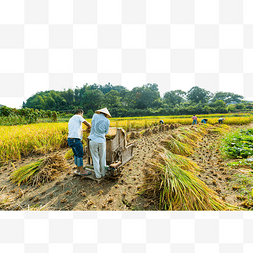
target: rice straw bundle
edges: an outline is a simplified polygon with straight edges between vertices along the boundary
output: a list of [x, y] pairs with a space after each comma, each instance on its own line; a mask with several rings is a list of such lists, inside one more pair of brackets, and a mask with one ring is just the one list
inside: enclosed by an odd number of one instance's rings
[[165, 138], [167, 139], [162, 140], [161, 143], [165, 148], [176, 154], [180, 155], [189, 156], [193, 154], [194, 152], [194, 150], [187, 144], [181, 142], [175, 139], [172, 135], [169, 135]]
[[210, 189], [199, 179], [192, 173], [182, 168], [173, 160], [168, 157], [161, 155], [154, 159], [148, 164], [148, 167], [145, 171], [145, 183], [143, 186], [143, 192], [150, 195], [159, 196], [159, 208], [166, 210], [227, 210], [240, 209], [226, 203], [219, 199], [214, 191]]

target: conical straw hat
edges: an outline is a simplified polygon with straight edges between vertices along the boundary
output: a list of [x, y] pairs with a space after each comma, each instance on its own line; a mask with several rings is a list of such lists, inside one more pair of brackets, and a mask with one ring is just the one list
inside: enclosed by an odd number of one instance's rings
[[111, 116], [107, 108], [103, 108], [94, 112], [99, 114], [102, 113], [106, 114], [110, 119], [111, 117]]

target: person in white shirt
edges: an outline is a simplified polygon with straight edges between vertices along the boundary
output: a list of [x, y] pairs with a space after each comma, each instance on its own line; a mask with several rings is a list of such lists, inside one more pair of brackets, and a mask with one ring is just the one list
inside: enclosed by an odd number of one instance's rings
[[98, 179], [103, 177], [105, 176], [106, 156], [106, 140], [105, 135], [109, 132], [109, 128], [110, 122], [108, 118], [112, 118], [107, 108], [104, 108], [96, 111], [92, 118], [91, 125], [92, 123], [90, 134], [88, 138], [89, 139], [89, 143], [92, 160], [95, 173], [95, 177]]
[[86, 125], [89, 128], [91, 128], [91, 124], [86, 121], [83, 117], [83, 113], [84, 113], [82, 109], [77, 109], [75, 115], [70, 118], [68, 125], [68, 145], [72, 148], [74, 155], [74, 163], [75, 163], [77, 167], [76, 174], [86, 176], [92, 174], [88, 171], [84, 170], [83, 165], [83, 157], [84, 155], [82, 141], [81, 143], [83, 133], [82, 130], [82, 123]]
[[219, 118], [218, 122], [219, 124], [223, 124], [223, 121], [226, 119], [224, 118]]

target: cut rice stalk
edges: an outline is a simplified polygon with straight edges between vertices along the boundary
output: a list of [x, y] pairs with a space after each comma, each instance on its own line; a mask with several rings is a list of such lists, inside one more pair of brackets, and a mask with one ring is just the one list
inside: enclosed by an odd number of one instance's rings
[[145, 178], [146, 182], [143, 187], [145, 193], [155, 195], [159, 194], [160, 204], [160, 209], [171, 210], [233, 210], [240, 209], [224, 202], [218, 198], [215, 192], [210, 189], [199, 179], [190, 172], [183, 169], [178, 165], [174, 162], [168, 158], [163, 160], [163, 165], [157, 159], [153, 160], [149, 163], [149, 167], [145, 171], [146, 173]]
[[196, 147], [198, 146], [196, 142], [189, 138], [185, 135], [179, 131], [180, 132], [176, 132], [171, 134], [173, 138], [183, 143], [187, 144], [191, 146]]
[[202, 135], [189, 129], [180, 128], [180, 131], [189, 138], [193, 140], [198, 141], [202, 139]]
[[161, 141], [161, 144], [165, 146], [167, 149], [176, 154], [181, 155], [189, 156], [193, 154], [194, 152], [194, 150], [187, 144], [185, 144], [175, 139], [171, 136], [168, 136], [167, 139]]
[[39, 169], [39, 165], [41, 165], [44, 159], [40, 159], [39, 161], [23, 166], [19, 168], [12, 172], [11, 177], [12, 182], [14, 182], [18, 184], [19, 187], [22, 183], [24, 183], [28, 182], [31, 178], [33, 176], [37, 174]]
[[68, 159], [66, 160], [73, 158], [74, 156], [73, 150], [71, 149], [69, 149], [66, 153], [64, 157], [66, 158], [64, 159]]

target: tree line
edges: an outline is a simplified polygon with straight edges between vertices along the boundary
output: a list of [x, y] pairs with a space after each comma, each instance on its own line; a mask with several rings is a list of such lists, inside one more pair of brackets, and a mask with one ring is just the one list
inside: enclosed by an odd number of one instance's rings
[[72, 112], [78, 108], [82, 108], [85, 112], [85, 117], [91, 117], [95, 111], [100, 108], [107, 107], [112, 115], [116, 117], [147, 116], [158, 115], [180, 115], [218, 113], [223, 113], [247, 110], [252, 110], [253, 106], [252, 102], [242, 100], [243, 96], [229, 92], [219, 92], [213, 93], [197, 86], [192, 87], [189, 91], [175, 90], [166, 92], [161, 98], [157, 83], [150, 83], [146, 84], [141, 87], [136, 87], [130, 90], [120, 85], [113, 85], [109, 83], [105, 85], [99, 85], [95, 84], [91, 85], [86, 84], [80, 88], [70, 89], [62, 91], [56, 91], [52, 90], [39, 92], [32, 96], [23, 104], [22, 108], [30, 108], [42, 110], [49, 110], [61, 112]]

